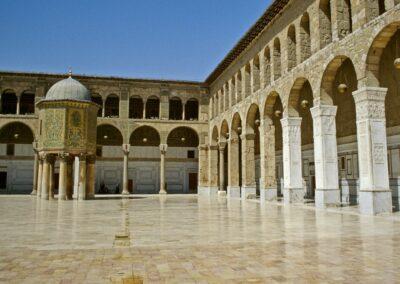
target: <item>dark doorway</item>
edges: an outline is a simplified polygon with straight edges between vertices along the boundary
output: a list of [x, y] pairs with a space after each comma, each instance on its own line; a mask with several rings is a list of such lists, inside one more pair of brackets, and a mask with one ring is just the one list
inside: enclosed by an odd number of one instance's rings
[[6, 189], [7, 185], [7, 172], [0, 172], [0, 189]]
[[197, 193], [197, 189], [198, 175], [197, 173], [189, 173], [189, 193]]

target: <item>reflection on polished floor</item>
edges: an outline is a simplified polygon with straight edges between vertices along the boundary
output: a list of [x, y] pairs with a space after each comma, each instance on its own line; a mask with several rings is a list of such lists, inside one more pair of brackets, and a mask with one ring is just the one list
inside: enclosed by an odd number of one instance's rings
[[154, 196], [126, 199], [100, 199], [82, 202], [72, 201], [61, 202], [37, 200], [29, 196], [0, 196], [0, 282], [14, 282], [46, 283], [51, 282], [74, 283], [88, 282], [95, 283], [128, 281], [133, 275], [147, 283], [165, 282], [169, 283], [280, 282], [396, 282], [400, 277], [400, 223], [398, 219], [387, 217], [363, 217], [353, 214], [317, 211], [295, 206], [282, 206], [275, 204], [261, 205], [257, 203], [223, 199], [217, 200], [199, 199], [195, 196], [176, 196], [162, 197]]

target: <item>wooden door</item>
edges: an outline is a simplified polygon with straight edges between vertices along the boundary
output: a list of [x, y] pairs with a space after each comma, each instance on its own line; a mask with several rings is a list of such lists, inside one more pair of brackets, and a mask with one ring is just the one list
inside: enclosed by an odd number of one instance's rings
[[189, 193], [197, 193], [198, 174], [196, 173], [189, 173]]

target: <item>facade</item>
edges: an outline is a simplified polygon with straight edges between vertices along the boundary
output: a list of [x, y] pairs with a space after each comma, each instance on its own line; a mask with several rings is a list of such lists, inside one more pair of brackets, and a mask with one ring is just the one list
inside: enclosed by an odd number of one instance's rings
[[[197, 186], [199, 195], [249, 198], [259, 194], [262, 200], [275, 200], [282, 197], [285, 203], [304, 202], [304, 197], [318, 207], [359, 204], [361, 213], [372, 214], [392, 211], [393, 206], [398, 209], [399, 197], [400, 153], [400, 117], [397, 112], [400, 102], [400, 0], [276, 0], [272, 4], [203, 83], [189, 82], [143, 80], [76, 76], [92, 92], [92, 100], [101, 106], [97, 120], [96, 192], [121, 186], [134, 193], [181, 192], [195, 191]], [[32, 190], [34, 156], [31, 144], [37, 135], [38, 123], [37, 111], [33, 103], [41, 100], [49, 87], [62, 77], [57, 75], [2, 72], [1, 76], [0, 163], [0, 188], [5, 188], [6, 192], [28, 192]]]

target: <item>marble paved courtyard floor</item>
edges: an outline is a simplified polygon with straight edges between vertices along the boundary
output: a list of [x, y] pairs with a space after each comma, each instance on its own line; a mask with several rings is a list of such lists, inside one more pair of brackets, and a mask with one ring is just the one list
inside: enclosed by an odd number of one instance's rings
[[0, 196], [0, 282], [13, 283], [101, 283], [106, 282], [133, 283], [133, 275], [146, 283], [255, 283], [294, 282], [298, 283], [337, 282], [391, 283], [400, 281], [400, 220], [392, 217], [364, 217], [353, 214], [311, 210], [303, 207], [272, 204], [261, 205], [255, 202], [223, 199], [211, 201], [193, 196], [168, 196], [164, 199], [157, 196], [137, 197], [126, 200], [106, 198], [82, 202], [39, 201], [29, 196]]

